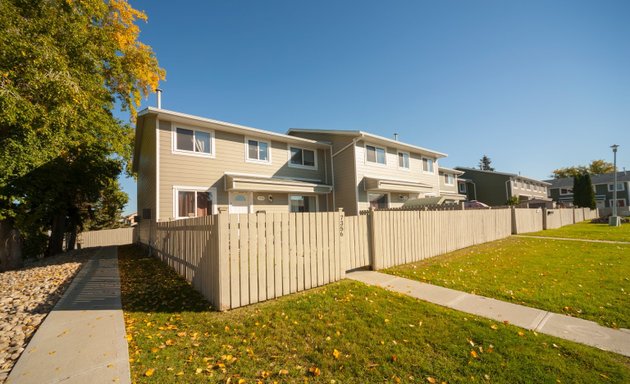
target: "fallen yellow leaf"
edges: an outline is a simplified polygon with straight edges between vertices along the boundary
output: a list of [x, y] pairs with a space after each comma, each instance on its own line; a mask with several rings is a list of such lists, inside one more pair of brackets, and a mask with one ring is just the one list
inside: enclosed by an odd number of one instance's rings
[[146, 370], [144, 374], [147, 377], [151, 377], [154, 373], [155, 369], [153, 368], [149, 368], [151, 369]]
[[435, 379], [432, 377], [427, 377], [427, 379], [426, 379], [429, 383], [433, 384], [436, 383], [436, 379]]
[[471, 350], [470, 353], [473, 358], [478, 358], [478, 354], [473, 350]]
[[286, 375], [290, 372], [289, 371], [285, 369], [281, 369], [278, 374], [281, 375]]
[[339, 359], [340, 355], [341, 355], [340, 351], [339, 351], [336, 349], [334, 349], [332, 355], [333, 353], [333, 355], [335, 359]]
[[320, 369], [317, 367], [312, 367], [310, 368], [309, 369], [309, 373], [310, 373], [314, 376], [319, 376], [321, 373]]

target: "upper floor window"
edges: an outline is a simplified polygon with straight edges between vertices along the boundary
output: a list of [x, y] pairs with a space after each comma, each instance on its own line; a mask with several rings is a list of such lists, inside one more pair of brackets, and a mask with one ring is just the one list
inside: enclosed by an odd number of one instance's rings
[[560, 188], [560, 195], [568, 195], [573, 193], [573, 189], [571, 188]]
[[385, 148], [370, 145], [366, 145], [366, 161], [373, 163], [381, 164], [386, 165], [386, 152]]
[[271, 163], [270, 154], [270, 144], [269, 142], [252, 139], [246, 139], [246, 160], [256, 162]]
[[290, 147], [290, 156], [289, 165], [293, 167], [316, 168], [316, 151], [297, 147]]
[[410, 167], [409, 153], [405, 152], [398, 152], [398, 164], [399, 168], [407, 169], [411, 168]]
[[[625, 183], [621, 182], [620, 182], [618, 183], [617, 184], [617, 191], [624, 191], [625, 189]], [[613, 192], [614, 190], [614, 184], [612, 183], [610, 184], [608, 184], [608, 190], [609, 192]]]
[[454, 183], [454, 176], [451, 174], [444, 174], [444, 183], [447, 185], [453, 185]]
[[458, 186], [459, 192], [460, 193], [465, 194], [466, 192], [466, 184], [462, 182], [461, 183], [460, 182]]
[[422, 168], [424, 173], [434, 173], [434, 163], [433, 159], [423, 157], [422, 160]]
[[186, 128], [176, 127], [174, 134], [174, 151], [204, 156], [214, 156], [214, 135], [212, 131], [206, 131]]

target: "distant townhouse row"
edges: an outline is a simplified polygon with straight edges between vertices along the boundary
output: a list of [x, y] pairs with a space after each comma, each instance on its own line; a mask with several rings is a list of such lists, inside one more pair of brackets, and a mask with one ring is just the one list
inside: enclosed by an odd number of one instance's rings
[[[596, 203], [597, 208], [611, 208], [614, 204], [614, 172], [609, 174], [595, 175], [591, 176]], [[573, 202], [573, 177], [549, 180], [550, 186], [550, 197], [556, 202], [567, 206], [571, 206]], [[616, 203], [618, 207], [627, 208], [630, 201], [630, 174], [625, 171], [617, 173], [617, 199]]]
[[360, 131], [343, 131], [292, 129], [287, 135], [151, 107], [140, 112], [137, 120], [133, 167], [138, 176], [137, 189], [138, 213], [141, 219], [159, 221], [216, 214], [223, 209], [231, 213], [332, 211], [341, 208], [350, 216], [370, 207], [399, 207], [409, 199], [444, 196], [446, 201], [461, 201], [466, 198], [464, 185], [457, 180], [462, 171], [439, 167], [439, 160], [447, 155], [443, 153]]

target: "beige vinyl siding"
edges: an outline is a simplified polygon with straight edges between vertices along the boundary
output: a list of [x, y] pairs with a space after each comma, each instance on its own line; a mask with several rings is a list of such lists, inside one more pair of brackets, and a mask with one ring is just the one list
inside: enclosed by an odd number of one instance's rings
[[457, 182], [457, 178], [454, 174], [453, 177], [453, 185], [449, 185], [445, 183], [445, 173], [440, 173], [439, 178], [440, 192], [443, 193], [451, 193], [455, 194], [459, 193], [458, 190]]
[[[431, 191], [426, 192], [439, 195], [438, 164], [437, 159], [433, 158], [434, 163], [433, 165], [434, 173], [430, 174], [422, 172], [422, 155], [418, 153], [410, 153], [409, 165], [409, 169], [400, 169], [398, 166], [398, 152], [396, 148], [386, 147], [386, 164], [384, 165], [367, 162], [365, 156], [365, 141], [362, 140], [357, 142], [355, 149], [355, 161], [357, 169], [357, 176], [359, 203], [359, 211], [368, 209], [367, 194], [363, 185], [363, 178], [368, 177], [422, 183], [432, 186]], [[415, 198], [419, 196], [414, 193], [409, 195], [409, 198]], [[368, 140], [368, 144], [373, 145]]]
[[339, 151], [352, 142], [355, 136], [348, 135], [332, 134], [321, 133], [313, 132], [292, 132], [291, 135], [294, 136], [322, 142], [331, 143], [332, 147], [333, 153], [335, 153]]
[[335, 205], [335, 210], [339, 208], [343, 208], [346, 215], [358, 215], [356, 196], [357, 186], [355, 183], [355, 176], [354, 147], [350, 146], [335, 156], [333, 160], [334, 164]]
[[150, 209], [152, 220], [156, 220], [156, 139], [155, 132], [156, 118], [151, 116], [142, 120], [144, 125], [143, 127], [138, 127], [143, 133], [141, 142], [140, 155], [138, 159], [133, 159], [138, 162], [137, 199], [137, 213], [142, 220], [143, 209]]
[[[245, 136], [228, 132], [222, 131], [220, 125], [213, 125], [215, 145], [215, 156], [211, 158], [172, 153], [172, 124], [168, 121], [160, 121], [160, 220], [167, 220], [174, 217], [173, 206], [173, 186], [208, 187], [216, 188], [219, 208], [228, 208], [228, 194], [225, 190], [223, 175], [227, 173], [234, 173], [273, 177], [298, 178], [311, 180], [331, 184], [326, 179], [327, 173], [330, 180], [329, 154], [325, 150], [317, 149], [317, 170], [294, 168], [288, 166], [289, 153], [287, 143], [271, 140], [270, 156], [272, 160], [270, 164], [255, 163], [246, 161], [245, 142]], [[268, 137], [260, 136], [246, 136], [250, 139], [259, 139], [263, 141], [270, 141]], [[186, 127], [208, 131], [208, 128], [197, 128], [189, 124]], [[299, 147], [309, 148], [308, 144]], [[289, 212], [287, 207], [283, 212]]]

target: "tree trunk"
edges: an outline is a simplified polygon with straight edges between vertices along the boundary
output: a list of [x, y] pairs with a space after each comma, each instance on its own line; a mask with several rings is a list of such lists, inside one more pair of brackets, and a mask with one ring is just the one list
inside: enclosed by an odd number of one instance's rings
[[45, 256], [52, 256], [63, 252], [63, 245], [65, 230], [66, 219], [65, 214], [59, 214], [54, 217], [51, 228], [51, 234], [49, 240], [48, 248]]
[[67, 233], [66, 247], [66, 251], [70, 251], [75, 249], [77, 234], [77, 230], [78, 229], [74, 228], [71, 232]]
[[17, 269], [23, 266], [22, 253], [22, 245], [18, 230], [13, 229], [12, 223], [5, 219], [4, 221], [0, 221], [0, 272]]

